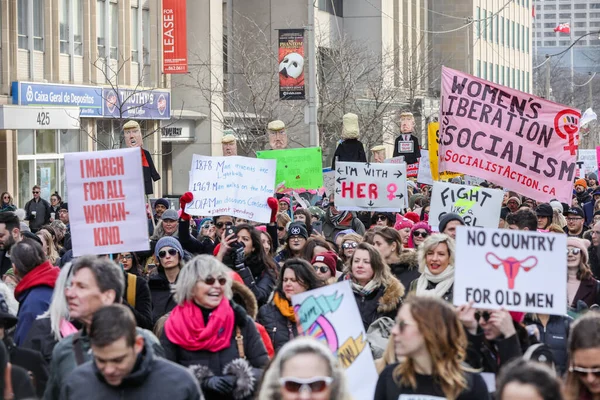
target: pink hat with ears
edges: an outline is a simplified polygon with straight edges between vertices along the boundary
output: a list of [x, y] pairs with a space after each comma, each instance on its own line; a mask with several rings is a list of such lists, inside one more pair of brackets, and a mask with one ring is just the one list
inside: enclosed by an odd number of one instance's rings
[[267, 227], [264, 225], [258, 225], [260, 226], [256, 226], [255, 229], [259, 231], [264, 232], [266, 233], [267, 231]]
[[522, 323], [524, 319], [526, 313], [522, 312], [510, 311], [509, 313], [514, 321], [518, 323]]
[[411, 220], [406, 218], [399, 214], [397, 214], [396, 218], [396, 222], [394, 226], [394, 229], [399, 230], [407, 228], [412, 228], [414, 224]]

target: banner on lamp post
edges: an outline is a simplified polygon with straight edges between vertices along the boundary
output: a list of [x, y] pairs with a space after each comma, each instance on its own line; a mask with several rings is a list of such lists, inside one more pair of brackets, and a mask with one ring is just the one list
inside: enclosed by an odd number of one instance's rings
[[301, 100], [305, 99], [305, 94], [304, 65], [305, 61], [304, 56], [304, 29], [283, 29], [279, 31], [279, 44], [278, 57], [279, 65], [278, 69], [279, 75], [280, 99], [289, 100]]
[[187, 42], [186, 29], [186, 0], [162, 0], [162, 33], [163, 55], [163, 72], [166, 74], [183, 74], [188, 72]]

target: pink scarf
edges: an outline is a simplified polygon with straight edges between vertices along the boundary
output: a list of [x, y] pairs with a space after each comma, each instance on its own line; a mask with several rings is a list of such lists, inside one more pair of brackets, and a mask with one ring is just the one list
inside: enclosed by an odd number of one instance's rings
[[217, 352], [229, 347], [234, 327], [234, 312], [227, 298], [223, 298], [218, 307], [212, 311], [207, 325], [205, 323], [201, 309], [191, 301], [187, 301], [173, 309], [165, 324], [165, 333], [169, 341], [189, 351], [195, 351], [204, 350], [212, 352]]

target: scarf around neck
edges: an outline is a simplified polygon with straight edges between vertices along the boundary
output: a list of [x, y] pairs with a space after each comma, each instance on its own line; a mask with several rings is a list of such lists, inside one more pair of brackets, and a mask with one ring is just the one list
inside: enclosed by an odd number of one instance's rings
[[[441, 274], [435, 275], [430, 272], [430, 270], [426, 267], [424, 272], [418, 279], [417, 284], [416, 295], [418, 296], [443, 297], [453, 285], [454, 281], [454, 275], [455, 267], [450, 265]], [[432, 289], [427, 289], [430, 281], [437, 285]]]
[[295, 324], [296, 319], [293, 306], [289, 302], [286, 298], [280, 297], [279, 293], [275, 292], [273, 298], [273, 302], [282, 315]]
[[223, 298], [220, 304], [211, 313], [207, 324], [204, 320], [201, 308], [191, 300], [186, 301], [182, 304], [175, 307], [171, 313], [165, 324], [165, 333], [169, 341], [189, 351], [195, 351], [204, 350], [212, 352], [217, 352], [229, 347], [234, 329], [234, 312], [227, 298]]
[[349, 212], [350, 211], [343, 211], [341, 212], [337, 215], [333, 215], [330, 208], [328, 208], [327, 213], [329, 214], [329, 218], [332, 223], [332, 224], [339, 225], [347, 216]]
[[349, 274], [347, 274], [345, 279], [350, 281], [352, 288], [353, 292], [363, 297], [365, 297], [369, 295], [379, 288], [380, 284], [374, 280], [369, 281], [365, 286], [363, 286], [355, 282]]

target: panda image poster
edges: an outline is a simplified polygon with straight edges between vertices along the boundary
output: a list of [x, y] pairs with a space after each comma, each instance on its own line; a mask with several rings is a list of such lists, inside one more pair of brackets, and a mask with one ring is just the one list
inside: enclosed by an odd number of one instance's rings
[[304, 68], [305, 61], [304, 56], [304, 29], [283, 29], [279, 31], [279, 55], [278, 53], [279, 67], [278, 73], [279, 75], [280, 99], [287, 100], [301, 100], [305, 99], [305, 91]]

